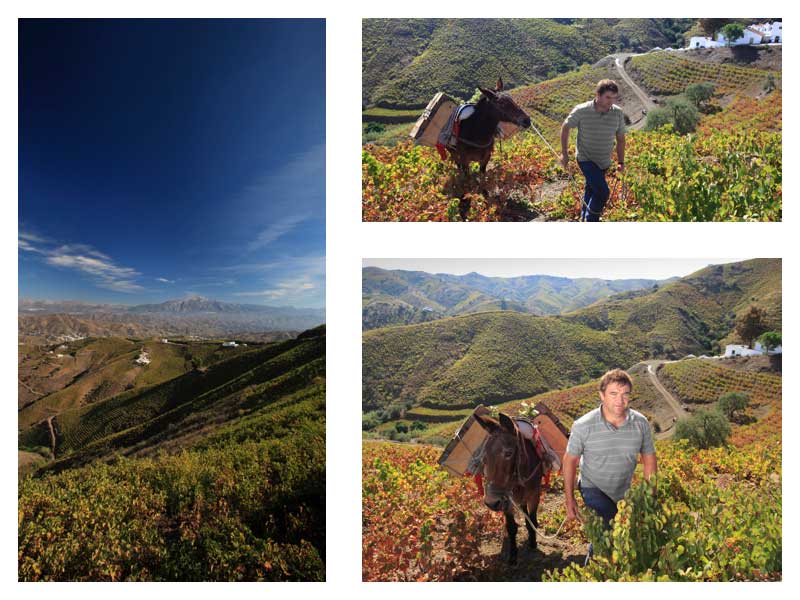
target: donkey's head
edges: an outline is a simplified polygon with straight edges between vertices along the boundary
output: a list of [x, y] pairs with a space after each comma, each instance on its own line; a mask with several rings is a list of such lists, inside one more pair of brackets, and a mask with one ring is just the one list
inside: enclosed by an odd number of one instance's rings
[[515, 467], [519, 450], [518, 445], [518, 435], [516, 426], [512, 419], [501, 412], [498, 420], [485, 416], [477, 416], [478, 420], [489, 433], [485, 446], [484, 463], [485, 492], [483, 500], [485, 505], [493, 511], [504, 511], [508, 509], [508, 504], [515, 478]]
[[500, 77], [497, 82], [494, 91], [487, 88], [479, 88], [488, 103], [490, 114], [500, 121], [512, 123], [526, 129], [531, 126], [531, 120], [528, 114], [521, 108], [516, 103], [508, 93], [503, 92], [503, 83]]

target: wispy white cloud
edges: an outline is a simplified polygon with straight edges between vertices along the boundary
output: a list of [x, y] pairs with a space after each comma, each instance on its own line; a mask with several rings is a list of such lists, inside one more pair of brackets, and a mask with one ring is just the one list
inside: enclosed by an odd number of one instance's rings
[[160, 277], [155, 278], [155, 280], [163, 283], [168, 283], [170, 284], [175, 283], [175, 280], [171, 280], [166, 278]]
[[38, 235], [20, 229], [18, 233], [18, 248], [23, 251], [44, 254], [47, 252], [40, 246], [43, 244], [47, 244], [48, 240]]
[[24, 240], [28, 242], [33, 242], [46, 243], [49, 241], [43, 237], [28, 231], [24, 231], [20, 230], [18, 234], [19, 239]]
[[282, 299], [293, 298], [316, 289], [316, 284], [305, 278], [298, 278], [298, 279], [279, 282], [273, 288], [258, 291], [240, 292], [233, 295], [239, 296], [262, 297], [270, 299]]
[[241, 263], [211, 268], [212, 271], [217, 271], [228, 272], [238, 274], [267, 273], [282, 270], [301, 271], [304, 273], [318, 275], [325, 273], [325, 261], [326, 259], [324, 255], [309, 255], [305, 256], [289, 256], [277, 257], [267, 261], [248, 263]]
[[237, 196], [233, 203], [250, 218], [250, 231], [256, 230], [246, 248], [250, 252], [269, 246], [307, 222], [317, 219], [324, 220], [325, 214], [325, 144], [311, 146], [308, 150], [290, 156], [282, 166], [255, 180], [252, 184], [245, 186]]
[[274, 222], [261, 231], [249, 245], [248, 248], [250, 252], [266, 246], [272, 243], [295, 229], [299, 224], [308, 219], [310, 215], [307, 213], [299, 214], [289, 215]]
[[96, 286], [118, 292], [131, 293], [146, 289], [135, 281], [142, 274], [132, 268], [119, 265], [108, 255], [86, 244], [68, 244], [56, 245], [53, 241], [38, 235], [25, 231], [20, 231], [18, 237], [18, 243], [20, 250], [43, 255], [45, 263], [58, 268], [73, 270], [85, 274], [93, 281]]
[[48, 253], [46, 260], [48, 264], [58, 267], [76, 270], [90, 276], [98, 287], [120, 292], [130, 293], [144, 290], [144, 287], [136, 283], [135, 279], [142, 274], [132, 268], [118, 265], [107, 255], [83, 244], [62, 245]]

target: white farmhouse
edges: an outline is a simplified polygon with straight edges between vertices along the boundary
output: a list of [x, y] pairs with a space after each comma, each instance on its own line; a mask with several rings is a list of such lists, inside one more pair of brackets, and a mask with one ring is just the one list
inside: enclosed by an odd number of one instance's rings
[[142, 365], [146, 365], [150, 364], [151, 360], [148, 353], [143, 349], [142, 349], [139, 356], [135, 361], [136, 364]]
[[757, 356], [763, 353], [749, 348], [748, 346], [735, 344], [727, 344], [724, 356], [727, 357], [750, 356]]
[[760, 23], [749, 26], [750, 28], [755, 30], [762, 34], [762, 43], [782, 43], [783, 36], [782, 35], [782, 21], [776, 21], [771, 23]]
[[760, 356], [766, 354], [773, 355], [782, 354], [782, 348], [780, 345], [767, 353], [765, 349], [760, 342], [756, 342], [755, 349], [751, 349], [747, 346], [743, 345], [731, 344], [727, 345], [724, 356], [726, 357], [747, 356]]
[[[771, 23], [759, 23], [751, 25], [745, 28], [743, 35], [732, 43], [733, 46], [774, 43], [782, 43], [783, 39], [782, 32], [782, 21], [776, 21]], [[688, 45], [688, 49], [702, 48], [717, 48], [727, 46], [727, 41], [721, 31], [717, 36], [716, 40], [707, 37], [699, 36], [695, 36], [691, 37]]]
[[690, 40], [688, 48], [690, 49], [701, 48], [716, 48], [725, 45], [706, 37], [698, 36], [692, 36]]
[[221, 345], [224, 347], [236, 347], [239, 345], [234, 341], [227, 341], [229, 342], [225, 342]]

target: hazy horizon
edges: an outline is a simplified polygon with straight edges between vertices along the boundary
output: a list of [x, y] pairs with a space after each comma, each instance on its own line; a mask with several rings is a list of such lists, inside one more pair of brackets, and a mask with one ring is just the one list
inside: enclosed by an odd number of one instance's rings
[[148, 304], [161, 304], [168, 302], [195, 299], [200, 299], [215, 302], [219, 302], [227, 304], [235, 304], [256, 306], [283, 309], [288, 308], [300, 310], [325, 310], [325, 306], [317, 307], [302, 307], [288, 304], [264, 303], [249, 301], [230, 302], [218, 299], [213, 297], [200, 295], [189, 295], [187, 296], [168, 298], [167, 300], [158, 302], [97, 302], [81, 300], [77, 300], [72, 298], [58, 298], [18, 297], [18, 305], [23, 302], [60, 303], [89, 304], [116, 306], [123, 306], [130, 307]]
[[751, 258], [662, 259], [642, 258], [596, 259], [573, 258], [557, 259], [529, 259], [521, 258], [499, 259], [439, 258], [434, 259], [408, 258], [362, 259], [362, 268], [376, 267], [388, 270], [420, 271], [433, 275], [444, 274], [462, 276], [474, 272], [487, 277], [507, 278], [541, 276], [562, 277], [570, 279], [591, 278], [608, 280], [637, 279], [665, 280], [674, 277], [684, 277], [710, 265], [724, 264], [752, 260]]

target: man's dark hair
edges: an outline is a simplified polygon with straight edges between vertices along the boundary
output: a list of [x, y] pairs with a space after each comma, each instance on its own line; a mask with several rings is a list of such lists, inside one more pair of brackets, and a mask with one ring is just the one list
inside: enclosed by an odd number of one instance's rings
[[631, 378], [626, 371], [619, 369], [613, 369], [604, 374], [600, 381], [600, 392], [604, 392], [610, 383], [616, 383], [620, 385], [626, 385], [629, 387], [629, 391], [633, 391], [633, 383]]
[[599, 81], [596, 87], [596, 94], [601, 95], [608, 91], [618, 94], [619, 92], [618, 86], [616, 82], [610, 79], [604, 79]]

